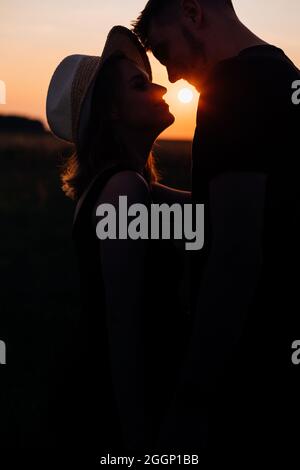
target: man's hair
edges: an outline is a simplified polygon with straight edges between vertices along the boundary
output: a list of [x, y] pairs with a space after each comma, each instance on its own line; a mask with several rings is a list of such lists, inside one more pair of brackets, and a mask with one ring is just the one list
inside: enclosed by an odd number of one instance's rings
[[[148, 35], [150, 23], [154, 19], [163, 19], [167, 20], [174, 17], [174, 15], [176, 12], [176, 7], [179, 7], [180, 0], [149, 0], [144, 9], [140, 14], [136, 20], [132, 22], [133, 31], [139, 38], [142, 43], [146, 49], [149, 49], [150, 47], [148, 39]], [[229, 7], [234, 11], [232, 0], [200, 0], [212, 7], [215, 6], [225, 6]]]

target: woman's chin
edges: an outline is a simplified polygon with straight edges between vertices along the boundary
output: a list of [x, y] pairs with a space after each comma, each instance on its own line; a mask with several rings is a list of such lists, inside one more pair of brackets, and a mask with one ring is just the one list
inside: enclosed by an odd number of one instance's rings
[[168, 112], [164, 115], [166, 116], [161, 117], [161, 125], [165, 127], [163, 128], [166, 128], [170, 126], [175, 122], [175, 118], [174, 115], [169, 112]]
[[156, 135], [157, 136], [160, 134], [174, 123], [175, 119], [174, 115], [169, 112], [165, 112], [167, 113], [161, 114], [158, 120], [156, 120], [150, 124], [150, 123], [146, 126], [145, 126], [149, 131], [150, 127]]
[[174, 123], [175, 121], [175, 116], [173, 114], [169, 113], [170, 114], [170, 118], [171, 124], [170, 125]]

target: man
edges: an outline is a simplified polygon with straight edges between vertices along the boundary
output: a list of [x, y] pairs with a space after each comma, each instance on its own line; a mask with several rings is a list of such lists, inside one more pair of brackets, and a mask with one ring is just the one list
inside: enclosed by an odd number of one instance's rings
[[257, 456], [260, 451], [270, 460], [288, 444], [291, 451], [296, 438], [298, 378], [300, 371], [291, 361], [293, 341], [300, 338], [297, 266], [300, 260], [299, 241], [300, 231], [297, 142], [300, 108], [292, 101], [293, 87], [300, 76], [299, 71], [282, 50], [262, 40], [241, 23], [230, 0], [150, 0], [134, 25], [134, 30], [144, 45], [167, 68], [170, 82], [185, 78], [201, 92], [198, 108], [196, 128], [193, 145], [192, 190], [193, 202], [205, 204], [205, 246], [194, 259], [192, 275], [193, 283], [192, 298], [193, 328], [190, 345], [183, 363], [178, 387], [161, 433], [161, 445], [164, 449], [218, 452], [234, 456], [239, 449]]

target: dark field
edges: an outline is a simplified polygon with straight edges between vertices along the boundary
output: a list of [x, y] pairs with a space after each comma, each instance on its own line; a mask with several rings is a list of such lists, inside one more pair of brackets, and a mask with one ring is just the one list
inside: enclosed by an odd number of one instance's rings
[[[0, 248], [1, 282], [0, 340], [5, 340], [7, 348], [7, 365], [0, 365], [0, 448], [51, 448], [56, 438], [46, 429], [49, 404], [59, 394], [58, 381], [71, 352], [68, 346], [78, 314], [79, 297], [77, 269], [71, 242], [71, 229], [74, 206], [73, 202], [65, 197], [60, 187], [58, 168], [64, 156], [68, 155], [70, 148], [55, 140], [48, 134], [37, 136], [17, 134], [0, 134], [0, 159], [1, 163], [0, 186], [1, 242]], [[155, 152], [163, 183], [182, 189], [190, 188], [190, 142], [159, 141]]]

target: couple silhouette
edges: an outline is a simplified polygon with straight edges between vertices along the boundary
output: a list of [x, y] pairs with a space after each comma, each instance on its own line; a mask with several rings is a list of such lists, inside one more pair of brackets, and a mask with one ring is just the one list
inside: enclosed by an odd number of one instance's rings
[[[298, 267], [299, 263], [299, 204], [297, 134], [300, 108], [291, 102], [292, 83], [299, 78], [299, 71], [281, 49], [262, 40], [241, 23], [230, 0], [150, 0], [131, 29], [116, 25], [108, 35], [101, 57], [74, 55], [66, 57], [55, 70], [47, 95], [47, 115], [50, 128], [56, 136], [75, 144], [76, 151], [67, 161], [61, 176], [64, 193], [76, 202], [73, 231], [81, 281], [81, 313], [74, 349], [74, 364], [68, 369], [54, 416], [58, 415], [57, 446], [88, 450], [90, 455], [143, 453], [147, 452], [194, 453], [210, 457], [235, 458], [238, 454], [276, 458], [280, 450], [292, 450], [297, 438], [297, 398], [299, 390], [299, 372], [291, 360], [291, 346], [299, 333]], [[150, 209], [151, 203], [204, 204], [204, 246], [189, 257], [190, 300], [188, 309], [182, 302], [180, 291], [184, 268], [181, 255], [172, 240], [98, 239], [96, 235], [96, 209], [101, 204], [111, 204], [118, 211], [119, 195], [127, 195], [128, 205], [142, 204]], [[164, 100], [165, 88], [153, 82], [148, 50], [167, 68], [170, 82], [185, 78], [200, 91], [192, 153], [192, 191], [181, 191], [160, 184], [152, 152], [155, 140], [175, 119]]]

